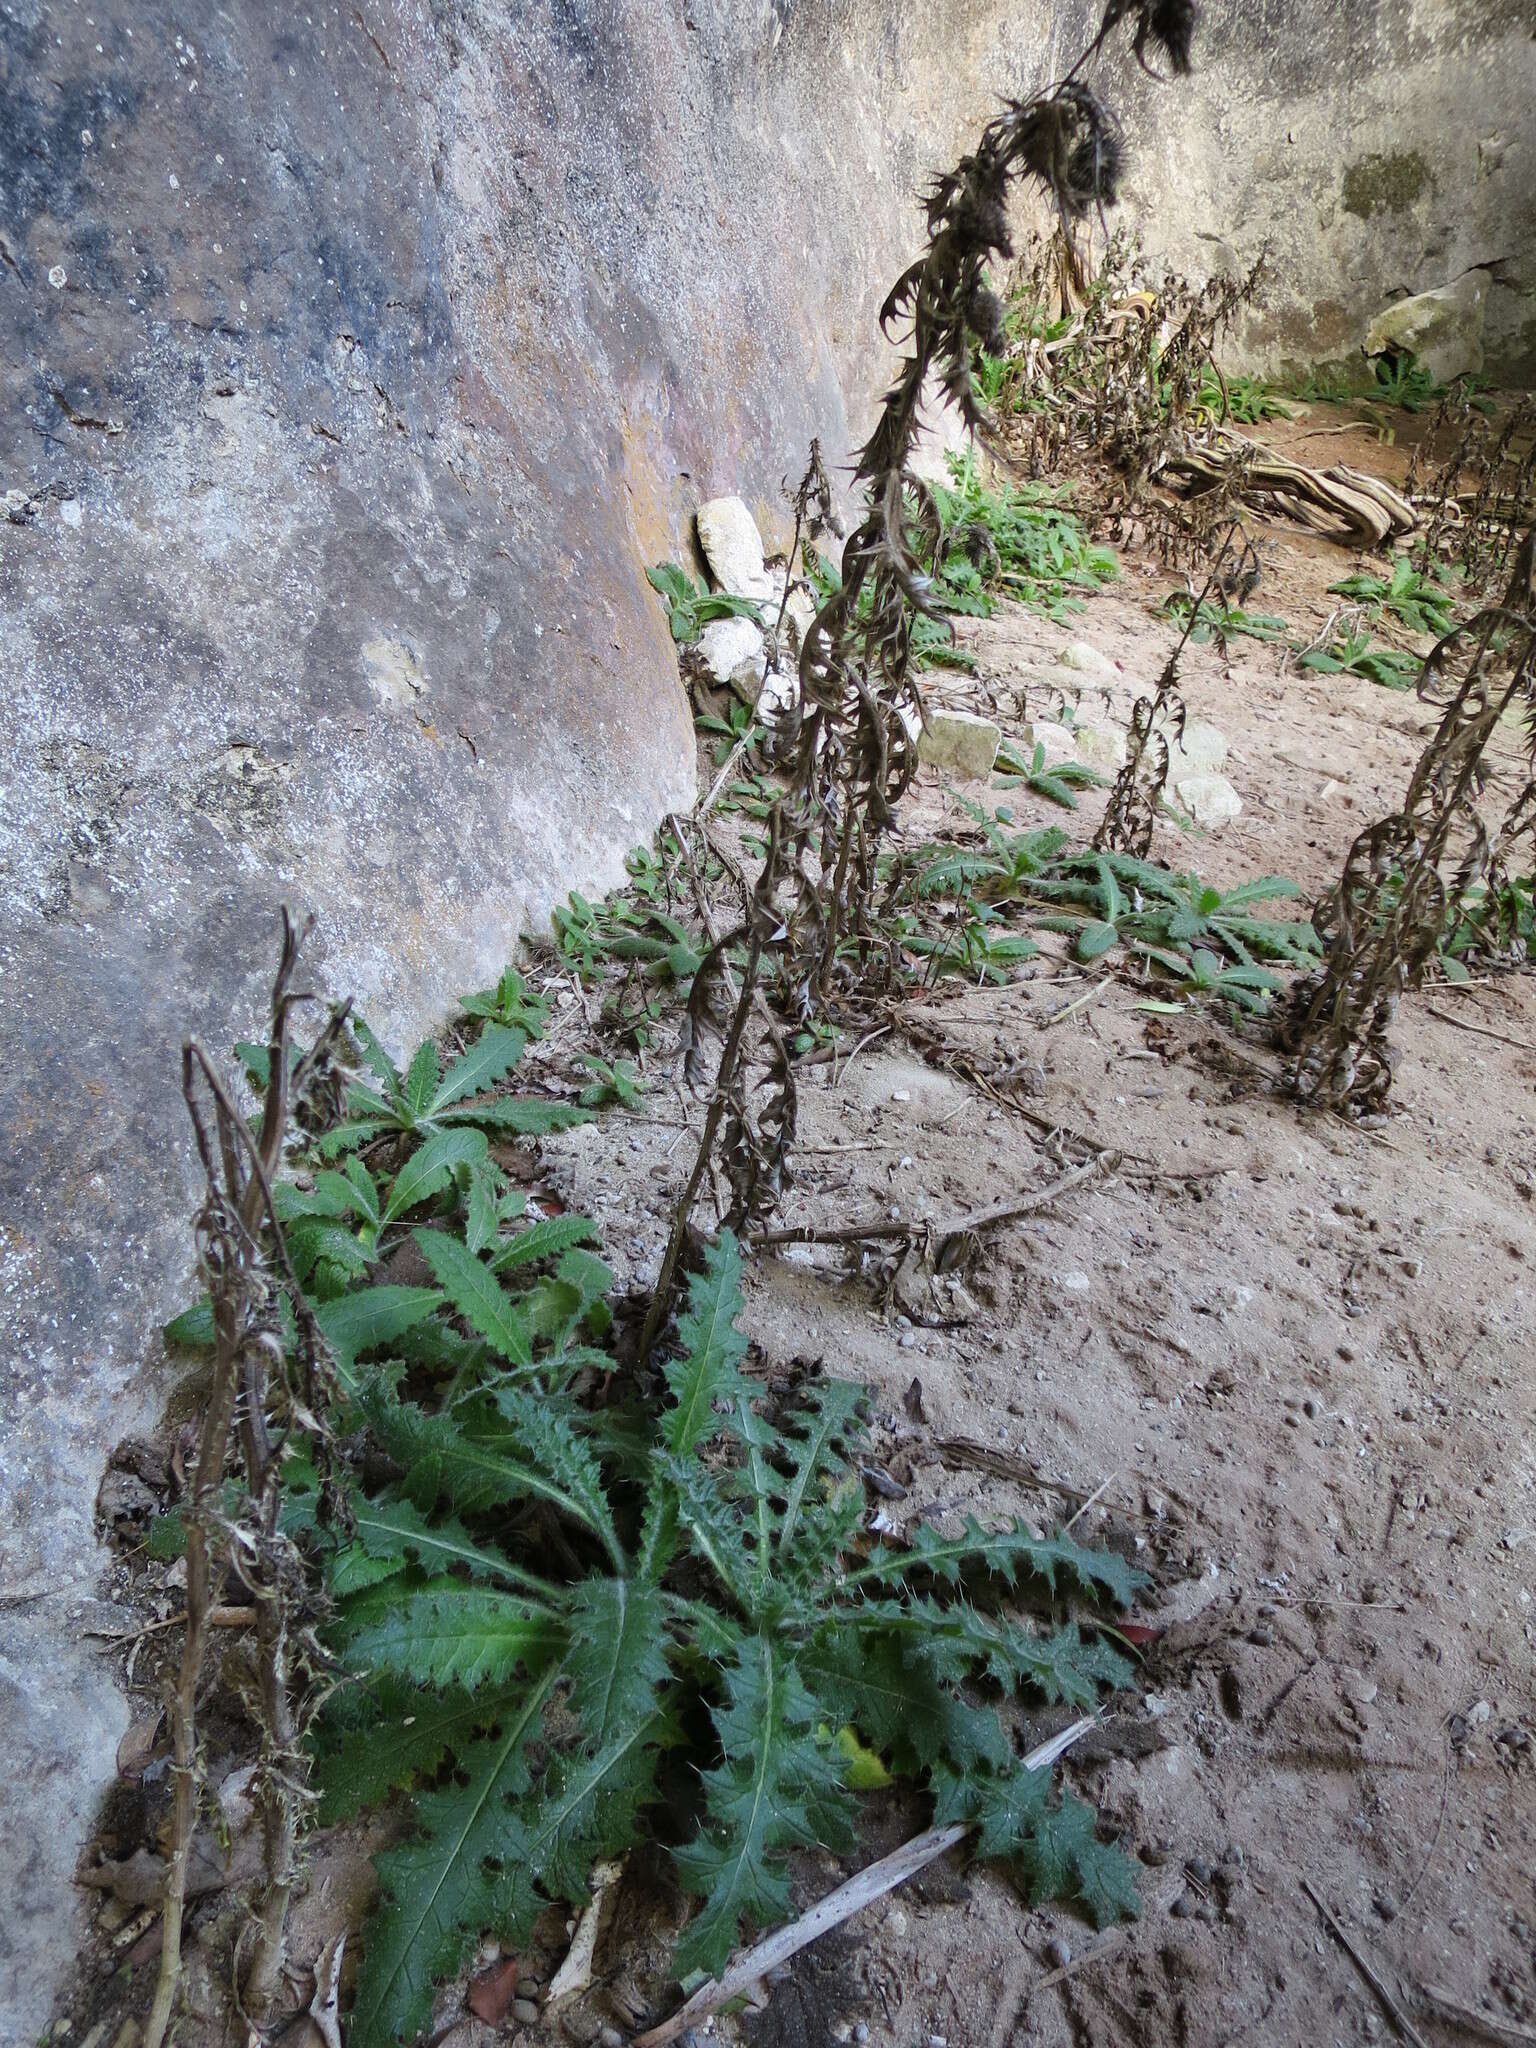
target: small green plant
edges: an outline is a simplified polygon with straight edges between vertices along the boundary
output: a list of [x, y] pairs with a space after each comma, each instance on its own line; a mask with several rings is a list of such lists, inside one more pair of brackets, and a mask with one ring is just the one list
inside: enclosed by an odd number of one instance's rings
[[1200, 644], [1214, 642], [1224, 650], [1232, 637], [1251, 637], [1266, 644], [1289, 644], [1291, 630], [1285, 620], [1273, 615], [1248, 612], [1240, 607], [1207, 599], [1198, 602], [1188, 590], [1170, 593], [1158, 609], [1157, 616], [1183, 626], [1192, 620], [1188, 637]]
[[725, 593], [706, 591], [675, 563], [664, 562], [647, 569], [647, 579], [667, 605], [671, 633], [675, 643], [684, 644], [696, 640], [705, 624], [729, 617], [745, 617], [762, 624], [761, 607], [755, 602]]
[[1380, 402], [1395, 405], [1411, 413], [1416, 413], [1443, 397], [1445, 387], [1437, 384], [1427, 368], [1419, 364], [1412, 353], [1394, 351], [1375, 359], [1373, 387], [1370, 396]]
[[[1256, 970], [1263, 959], [1294, 967], [1310, 962], [1318, 952], [1318, 940], [1310, 921], [1281, 921], [1254, 915], [1254, 905], [1300, 895], [1297, 884], [1280, 876], [1263, 876], [1224, 893], [1190, 873], [1173, 873], [1144, 860], [1111, 852], [1068, 855], [1034, 890], [1041, 898], [1064, 905], [1080, 902], [1084, 908], [1057, 910], [1036, 920], [1044, 927], [1074, 932], [1076, 957], [1086, 962], [1102, 957], [1121, 943], [1166, 970], [1190, 977], [1201, 949], [1244, 970]], [[1254, 982], [1254, 993], [1265, 993], [1273, 983], [1262, 979]]]
[[1014, 968], [1038, 955], [1038, 946], [1026, 936], [1009, 929], [1000, 908], [967, 899], [960, 912], [935, 927], [923, 928], [913, 918], [897, 919], [896, 931], [907, 951], [926, 963], [924, 979], [931, 982], [942, 975], [953, 975], [978, 983], [1001, 984], [1011, 979]]
[[1292, 395], [1300, 402], [1340, 404], [1348, 403], [1358, 394], [1340, 371], [1323, 366], [1317, 366], [1295, 387]]
[[1335, 637], [1326, 647], [1310, 649], [1301, 655], [1299, 662], [1301, 668], [1322, 673], [1355, 673], [1385, 688], [1405, 690], [1414, 687], [1423, 665], [1418, 657], [1373, 641], [1367, 629], [1349, 629]]
[[994, 904], [1024, 897], [1037, 879], [1047, 874], [1068, 845], [1067, 834], [1056, 825], [1014, 834], [1011, 811], [1001, 807], [990, 817], [982, 806], [962, 800], [962, 807], [978, 829], [971, 845], [931, 842], [912, 849], [882, 869], [895, 900], [913, 902], [945, 896], [964, 896]]
[[[742, 1371], [740, 1256], [727, 1232], [690, 1285], [661, 1404], [592, 1408], [578, 1394], [578, 1376], [606, 1332], [606, 1268], [573, 1245], [591, 1226], [565, 1217], [515, 1233], [489, 1259], [472, 1253], [450, 1225], [416, 1232], [439, 1289], [371, 1286], [321, 1311], [340, 1375], [345, 1430], [376, 1454], [345, 1466], [346, 1513], [325, 1522], [316, 1475], [291, 1458], [284, 1526], [322, 1570], [333, 1607], [328, 1640], [345, 1673], [317, 1739], [321, 1820], [336, 1822], [410, 1790], [406, 1837], [376, 1857], [382, 1896], [368, 1927], [349, 2039], [361, 2048], [411, 2041], [428, 2023], [433, 1985], [457, 1970], [486, 1928], [516, 1946], [551, 1901], [582, 1903], [593, 1864], [647, 1837], [665, 1752], [693, 1744], [698, 1811], [661, 1831], [684, 1889], [700, 1902], [677, 1947], [676, 1972], [719, 1971], [745, 1920], [767, 1929], [789, 1914], [787, 1851], [818, 1843], [847, 1850], [861, 1803], [850, 1759], [874, 1753], [887, 1769], [925, 1781], [938, 1820], [975, 1823], [980, 1853], [1012, 1861], [1034, 1898], [1076, 1897], [1098, 1925], [1137, 1908], [1130, 1865], [1097, 1837], [1093, 1812], [1023, 1768], [995, 1704], [1019, 1690], [1080, 1708], [1132, 1675], [1124, 1658], [1066, 1612], [1068, 1594], [1125, 1607], [1142, 1581], [1120, 1558], [1012, 1525], [919, 1526], [901, 1547], [864, 1534], [862, 1387], [828, 1379], [782, 1402]], [[1047, 1627], [1010, 1609], [1012, 1590], [1025, 1588]]]
[[1389, 611], [1411, 630], [1440, 637], [1454, 625], [1454, 595], [1437, 575], [1422, 571], [1406, 553], [1394, 559], [1389, 577], [1361, 571], [1329, 586], [1330, 593], [1350, 598], [1367, 617], [1374, 617], [1384, 610]]
[[[1075, 790], [1105, 786], [1105, 779], [1086, 763], [1061, 759], [1047, 767], [1045, 745], [1037, 741], [1027, 764], [1006, 742], [1001, 749], [995, 769], [1000, 787], [1020, 786], [1068, 810], [1076, 810]], [[1011, 823], [1011, 814], [1006, 810], [998, 810], [1000, 822]]]
[[578, 1055], [579, 1063], [588, 1069], [594, 1078], [581, 1090], [579, 1101], [584, 1108], [594, 1109], [615, 1104], [628, 1109], [639, 1108], [644, 1091], [644, 1084], [631, 1064], [624, 1060], [610, 1062], [598, 1055], [584, 1053]]
[[1112, 549], [1090, 542], [1077, 518], [1063, 505], [1059, 489], [1037, 484], [1007, 484], [993, 490], [983, 485], [973, 450], [947, 456], [951, 484], [933, 486], [943, 528], [945, 552], [938, 578], [939, 599], [950, 610], [991, 615], [994, 592], [1039, 608], [1058, 620], [1081, 608], [1081, 594], [1097, 591], [1118, 574], [1119, 562]]
[[1230, 418], [1244, 424], [1256, 424], [1271, 418], [1291, 419], [1293, 413], [1274, 394], [1265, 380], [1248, 375], [1238, 375], [1221, 380], [1210, 369], [1203, 377], [1199, 398], [1202, 407], [1219, 418]]
[[347, 1087], [344, 1116], [320, 1140], [324, 1156], [333, 1159], [387, 1137], [435, 1140], [434, 1166], [447, 1171], [485, 1149], [485, 1130], [540, 1136], [587, 1120], [584, 1112], [568, 1105], [496, 1092], [513, 1072], [529, 1040], [528, 1010], [523, 1028], [487, 1020], [476, 1038], [444, 1066], [436, 1042], [429, 1039], [417, 1048], [403, 1076], [369, 1026], [357, 1019], [352, 1027], [369, 1073]]
[[495, 987], [462, 998], [461, 1008], [468, 1016], [522, 1030], [527, 1038], [535, 1039], [541, 1036], [548, 1023], [550, 1005], [546, 1000], [528, 989], [520, 973], [510, 965], [503, 973]]
[[614, 964], [633, 964], [647, 977], [689, 985], [702, 957], [684, 923], [663, 910], [647, 891], [617, 891], [596, 905], [577, 892], [571, 892], [567, 906], [553, 913], [556, 955], [586, 981], [598, 979]]

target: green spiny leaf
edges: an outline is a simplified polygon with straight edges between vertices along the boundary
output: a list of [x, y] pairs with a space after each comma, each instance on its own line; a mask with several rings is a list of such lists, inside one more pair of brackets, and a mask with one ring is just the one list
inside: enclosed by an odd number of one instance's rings
[[443, 1297], [434, 1289], [381, 1284], [316, 1307], [316, 1320], [343, 1376], [349, 1377], [359, 1358], [389, 1344], [441, 1305]]
[[539, 1667], [566, 1641], [562, 1625], [547, 1609], [502, 1592], [445, 1578], [406, 1592], [390, 1583], [356, 1597], [337, 1619], [347, 1665], [357, 1671], [381, 1670], [431, 1687], [456, 1686], [472, 1692], [487, 1684], [503, 1687], [519, 1668]]
[[703, 1907], [684, 1933], [675, 1958], [679, 1973], [699, 1966], [717, 1975], [736, 1939], [743, 1916], [768, 1927], [787, 1917], [790, 1898], [783, 1851], [818, 1840], [811, 1807], [833, 1815], [844, 1772], [841, 1753], [816, 1739], [815, 1729], [822, 1716], [782, 1641], [764, 1635], [745, 1640], [725, 1676], [725, 1699], [714, 1715], [724, 1754], [722, 1766], [706, 1774], [706, 1824], [697, 1839], [673, 1853], [684, 1886], [705, 1898]]
[[436, 1132], [410, 1154], [395, 1177], [381, 1220], [386, 1225], [445, 1188], [455, 1168], [485, 1160], [487, 1141], [483, 1133], [472, 1129], [449, 1129]]
[[737, 1370], [749, 1344], [734, 1322], [742, 1307], [740, 1254], [733, 1234], [727, 1229], [706, 1253], [704, 1273], [689, 1277], [688, 1308], [677, 1324], [682, 1354], [663, 1368], [675, 1405], [662, 1423], [666, 1443], [675, 1454], [686, 1455], [721, 1426], [715, 1407], [756, 1391]]
[[363, 1961], [349, 2031], [350, 2048], [392, 2048], [419, 2035], [430, 2017], [432, 1986], [458, 1969], [478, 1932], [496, 1921], [502, 1880], [487, 1865], [506, 1852], [512, 1830], [511, 1800], [524, 1796], [530, 1784], [524, 1747], [538, 1731], [541, 1709], [558, 1671], [552, 1664], [487, 1735], [458, 1748], [459, 1774], [453, 1782], [418, 1799], [413, 1812], [414, 1836], [375, 1859], [385, 1898], [367, 1926]]
[[564, 1664], [571, 1680], [571, 1706], [592, 1743], [601, 1747], [625, 1727], [651, 1718], [657, 1710], [659, 1690], [667, 1676], [666, 1607], [659, 1589], [643, 1580], [608, 1578], [584, 1579], [567, 1601], [569, 1646]]
[[595, 1236], [593, 1222], [581, 1216], [560, 1216], [540, 1220], [521, 1231], [501, 1246], [490, 1263], [494, 1271], [501, 1273], [562, 1252]]
[[526, 1315], [503, 1290], [493, 1270], [462, 1243], [441, 1231], [417, 1230], [414, 1239], [453, 1307], [509, 1364], [526, 1366], [532, 1363], [532, 1336]]
[[476, 1042], [453, 1062], [432, 1097], [430, 1111], [434, 1116], [449, 1107], [481, 1093], [503, 1079], [519, 1060], [527, 1042], [524, 1032], [492, 1021], [486, 1024]]

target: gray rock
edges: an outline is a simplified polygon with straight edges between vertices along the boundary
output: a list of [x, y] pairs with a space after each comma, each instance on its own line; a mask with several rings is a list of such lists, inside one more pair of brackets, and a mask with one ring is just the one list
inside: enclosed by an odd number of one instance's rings
[[1078, 720], [1071, 728], [1079, 758], [1087, 765], [1111, 776], [1124, 766], [1127, 756], [1126, 731], [1121, 726]]
[[1026, 763], [1031, 763], [1036, 747], [1042, 748], [1042, 766], [1049, 768], [1065, 761], [1077, 762], [1081, 757], [1073, 729], [1055, 721], [1042, 719], [1026, 722], [1020, 730], [1019, 751]]
[[990, 774], [1001, 742], [1001, 730], [994, 721], [964, 711], [925, 706], [925, 723], [918, 740], [919, 759], [964, 779], [979, 779]]
[[1392, 348], [1409, 351], [1437, 381], [1446, 381], [1460, 374], [1481, 372], [1485, 363], [1484, 336], [1488, 290], [1492, 275], [1486, 270], [1473, 268], [1447, 285], [1398, 300], [1378, 314], [1368, 329], [1363, 346], [1366, 356], [1380, 355]]
[[537, 2004], [529, 1999], [520, 1997], [513, 2000], [511, 2008], [512, 2017], [521, 2025], [534, 2025], [540, 2017], [540, 2010]]
[[1186, 719], [1182, 734], [1177, 735], [1170, 727], [1166, 733], [1170, 751], [1170, 773], [1175, 780], [1184, 775], [1210, 775], [1219, 773], [1226, 763], [1228, 752], [1227, 737], [1209, 721]]
[[1065, 1969], [1072, 1961], [1072, 1949], [1066, 1940], [1058, 1936], [1049, 1941], [1045, 1950], [1046, 1959], [1054, 1969]]

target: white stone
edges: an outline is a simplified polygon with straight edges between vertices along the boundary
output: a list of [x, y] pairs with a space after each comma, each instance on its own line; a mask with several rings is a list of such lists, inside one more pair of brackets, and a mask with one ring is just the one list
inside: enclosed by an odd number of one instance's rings
[[1489, 271], [1475, 268], [1443, 287], [1400, 300], [1381, 311], [1368, 330], [1362, 348], [1367, 356], [1383, 354], [1393, 347], [1410, 351], [1435, 380], [1443, 382], [1463, 373], [1480, 372], [1484, 359], [1483, 336]]
[[1126, 732], [1120, 726], [1078, 721], [1071, 727], [1079, 757], [1086, 764], [1104, 773], [1113, 774], [1123, 767], [1127, 758]]
[[791, 666], [768, 669], [756, 697], [756, 712], [765, 724], [772, 725], [785, 716], [798, 703], [800, 694], [798, 672]]
[[963, 779], [980, 779], [990, 773], [1001, 742], [1001, 730], [995, 722], [968, 712], [925, 706], [925, 724], [918, 741], [919, 759], [929, 765], [950, 770]]
[[1063, 648], [1058, 657], [1059, 665], [1074, 671], [1103, 678], [1113, 678], [1117, 673], [1112, 662], [1096, 648], [1086, 641], [1074, 641]]
[[749, 703], [755, 701], [765, 673], [766, 662], [763, 630], [750, 619], [738, 616], [712, 621], [701, 630], [696, 649], [716, 683], [736, 689]]
[[1198, 720], [1186, 720], [1181, 737], [1175, 740], [1171, 728], [1168, 733], [1171, 775], [1176, 780], [1183, 776], [1216, 776], [1226, 763], [1229, 744], [1224, 734], [1212, 724]]
[[699, 542], [717, 586], [732, 595], [776, 603], [783, 584], [776, 586], [765, 565], [762, 539], [751, 512], [739, 496], [714, 499], [700, 506], [695, 516]]
[[1174, 784], [1175, 795], [1180, 805], [1196, 824], [1207, 830], [1215, 830], [1237, 818], [1244, 807], [1233, 785], [1218, 773], [1186, 775]]
[[1042, 765], [1048, 769], [1066, 761], [1077, 762], [1080, 757], [1073, 730], [1057, 721], [1040, 720], [1026, 722], [1021, 729], [1021, 743], [1018, 749], [1027, 766], [1032, 765], [1034, 753], [1037, 746], [1043, 750]]

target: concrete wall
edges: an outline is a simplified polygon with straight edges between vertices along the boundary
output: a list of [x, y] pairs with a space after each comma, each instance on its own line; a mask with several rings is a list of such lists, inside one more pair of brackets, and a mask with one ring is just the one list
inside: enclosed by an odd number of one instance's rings
[[1179, 98], [1141, 78], [1122, 56], [1107, 66], [1111, 95], [1125, 116], [1135, 158], [1119, 217], [1139, 225], [1149, 247], [1188, 275], [1250, 264], [1266, 240], [1273, 249], [1272, 279], [1264, 306], [1246, 320], [1235, 354], [1250, 364], [1274, 370], [1355, 359], [1373, 316], [1392, 300], [1445, 286], [1477, 269], [1488, 273], [1482, 342], [1486, 375], [1518, 385], [1536, 382], [1536, 6], [1529, 0], [1335, 0], [1206, 0], [1194, 81]]

